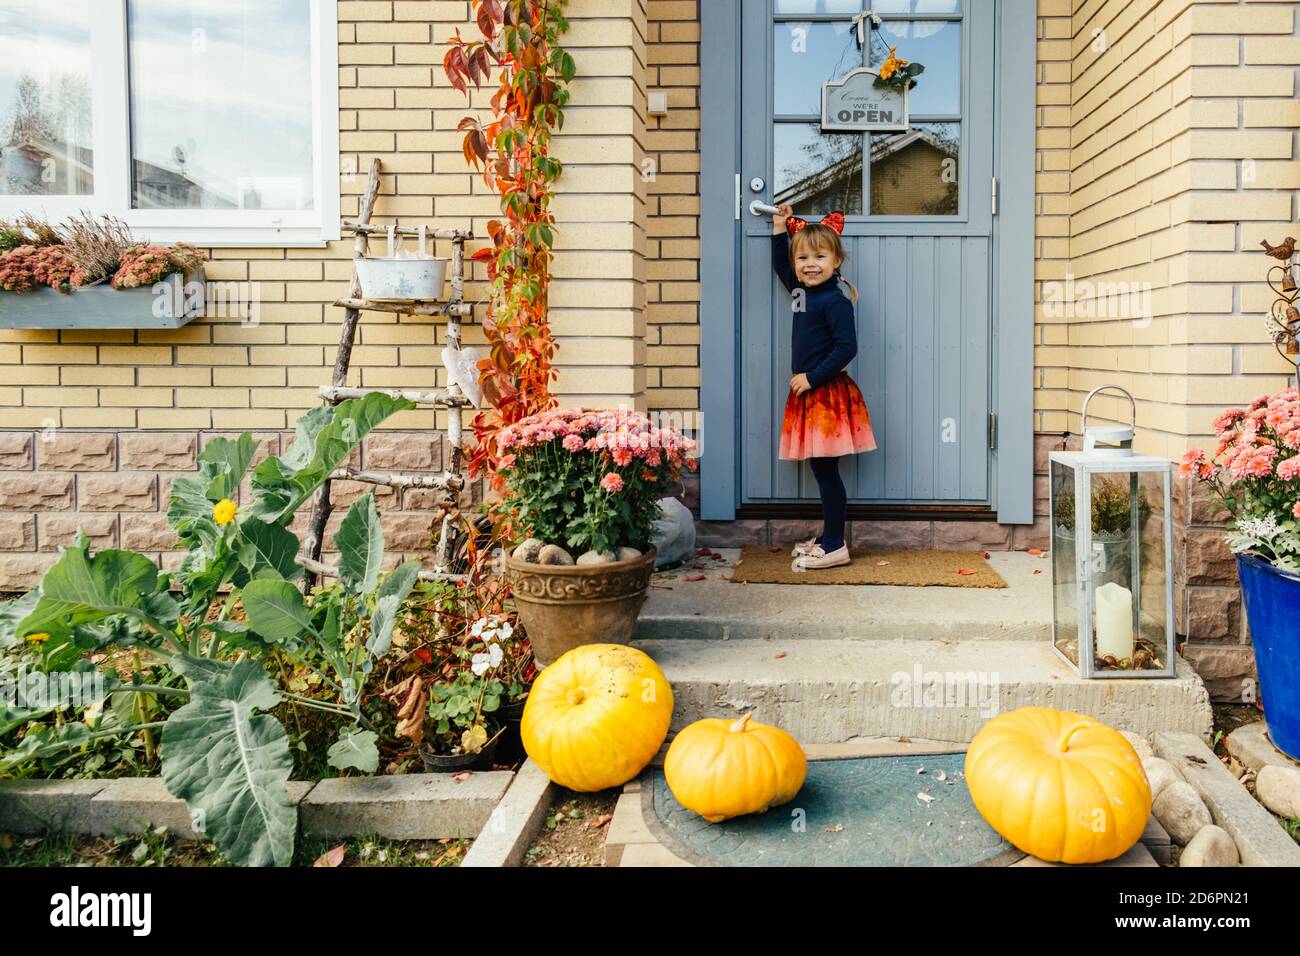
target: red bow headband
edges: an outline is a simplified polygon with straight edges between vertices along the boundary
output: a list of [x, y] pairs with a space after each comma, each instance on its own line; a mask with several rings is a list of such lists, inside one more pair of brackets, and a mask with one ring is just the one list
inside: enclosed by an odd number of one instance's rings
[[[840, 211], [833, 211], [822, 218], [819, 224], [827, 226], [838, 235], [842, 235], [845, 223], [845, 214]], [[800, 217], [792, 216], [787, 219], [787, 227], [788, 233], [792, 237], [809, 225], [808, 221]]]

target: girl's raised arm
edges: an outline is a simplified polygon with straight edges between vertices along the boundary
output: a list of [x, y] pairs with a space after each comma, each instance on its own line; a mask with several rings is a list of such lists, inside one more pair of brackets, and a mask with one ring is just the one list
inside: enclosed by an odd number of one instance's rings
[[787, 221], [794, 211], [790, 205], [781, 205], [777, 214], [772, 216], [773, 228], [773, 237], [772, 250], [774, 271], [788, 291], [792, 292], [798, 284], [790, 259], [790, 239], [787, 229]]

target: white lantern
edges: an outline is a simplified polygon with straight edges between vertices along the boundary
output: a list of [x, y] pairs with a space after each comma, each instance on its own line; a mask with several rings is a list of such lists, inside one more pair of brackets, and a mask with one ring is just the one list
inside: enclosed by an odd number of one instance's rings
[[1129, 401], [1131, 420], [1135, 423], [1135, 402], [1129, 393], [1118, 386], [1106, 385], [1092, 391], [1083, 402], [1083, 450], [1050, 454], [1051, 545], [1053, 565], [1053, 642], [1056, 652], [1071, 664], [1083, 678], [1147, 678], [1175, 676], [1175, 640], [1173, 602], [1171, 461], [1133, 453], [1134, 426], [1088, 426], [1088, 402], [1102, 390], [1120, 391]]

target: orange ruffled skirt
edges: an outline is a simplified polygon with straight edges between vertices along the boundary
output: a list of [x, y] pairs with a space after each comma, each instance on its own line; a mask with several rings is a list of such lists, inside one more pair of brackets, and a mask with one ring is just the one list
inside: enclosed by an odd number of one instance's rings
[[805, 460], [810, 458], [837, 457], [875, 450], [876, 446], [867, 406], [860, 390], [847, 372], [842, 371], [829, 381], [798, 396], [791, 391], [785, 407], [779, 446], [779, 459], [784, 460]]

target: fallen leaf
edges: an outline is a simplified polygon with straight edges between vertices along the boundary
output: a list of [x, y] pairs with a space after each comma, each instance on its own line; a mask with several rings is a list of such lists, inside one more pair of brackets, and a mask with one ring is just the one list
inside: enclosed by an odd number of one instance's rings
[[825, 832], [835, 833], [842, 832], [844, 828], [842, 825], [836, 824], [838, 825], [829, 826], [825, 827]]
[[991, 557], [989, 550], [984, 550], [980, 553], [982, 557], [987, 560]]
[[453, 775], [452, 780], [457, 783], [462, 782], [467, 779], [468, 779], [473, 775], [473, 771], [463, 771]]
[[925, 771], [924, 767], [918, 767], [916, 771], [917, 774], [920, 775], [925, 773]]
[[946, 772], [941, 769], [937, 774], [937, 780], [941, 782], [946, 781], [947, 777]]
[[910, 744], [911, 742], [910, 737], [905, 736], [901, 736], [897, 738], [897, 742], [902, 743], [906, 743]]
[[887, 560], [881, 560], [876, 562], [876, 566], [888, 566], [891, 562]]
[[917, 799], [928, 805], [934, 802], [934, 797], [928, 793], [922, 792], [917, 793]]
[[347, 853], [347, 845], [343, 844], [328, 850], [315, 860], [312, 867], [333, 868], [340, 867]]
[[592, 829], [597, 829], [602, 827], [609, 823], [612, 819], [612, 814], [606, 813], [598, 816], [589, 823], [589, 827]]
[[975, 569], [960, 569], [956, 572], [962, 576], [968, 576], [973, 575], [977, 573]]
[[1032, 556], [1040, 556], [1044, 553], [1041, 549], [1035, 548], [1031, 548], [1026, 552]]
[[786, 652], [782, 651], [778, 652], [774, 655], [774, 659], [780, 659], [786, 656]]
[[694, 575], [687, 575], [685, 578], [686, 581], [691, 582], [695, 582], [702, 581], [706, 580], [706, 576], [701, 574]]
[[1042, 574], [1042, 569], [1033, 569], [1032, 573], [1035, 575], [1039, 575]]
[[779, 547], [772, 547], [768, 548], [770, 553], [778, 553], [784, 550], [783, 548], [778, 546]]

